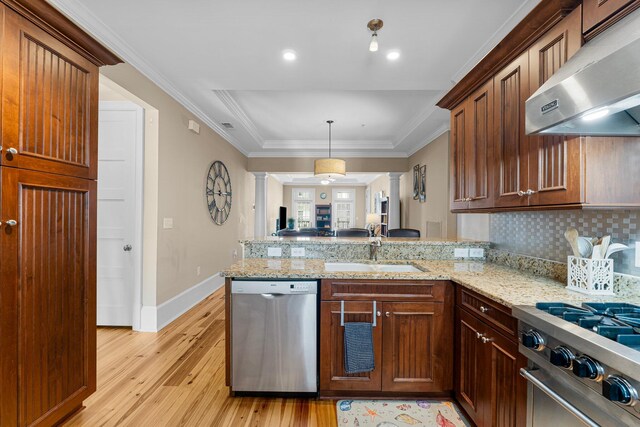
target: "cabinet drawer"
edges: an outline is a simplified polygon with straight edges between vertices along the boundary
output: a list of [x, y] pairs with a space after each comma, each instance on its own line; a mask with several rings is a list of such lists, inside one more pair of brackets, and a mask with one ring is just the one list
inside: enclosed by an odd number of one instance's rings
[[373, 300], [401, 301], [405, 300], [439, 302], [444, 302], [446, 293], [447, 286], [451, 286], [449, 281], [421, 281], [399, 280], [322, 280], [321, 290], [322, 296], [322, 300], [330, 301], [345, 300]]
[[477, 315], [477, 317], [489, 323], [508, 336], [517, 337], [517, 320], [511, 316], [511, 310], [478, 294], [458, 286], [456, 299], [459, 306], [464, 308]]

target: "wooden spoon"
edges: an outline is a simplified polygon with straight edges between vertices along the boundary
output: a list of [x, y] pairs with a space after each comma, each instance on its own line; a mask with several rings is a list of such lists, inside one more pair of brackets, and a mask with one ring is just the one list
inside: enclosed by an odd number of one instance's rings
[[569, 243], [571, 247], [574, 256], [577, 257], [581, 257], [579, 249], [578, 240], [579, 236], [578, 231], [574, 228], [569, 227], [566, 231], [565, 230], [564, 236]]

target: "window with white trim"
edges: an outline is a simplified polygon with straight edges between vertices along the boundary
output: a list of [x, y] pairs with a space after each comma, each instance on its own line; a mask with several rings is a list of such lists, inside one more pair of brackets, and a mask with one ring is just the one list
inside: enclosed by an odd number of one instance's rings
[[333, 225], [334, 229], [346, 229], [355, 227], [355, 189], [333, 189], [332, 194], [332, 207]]
[[293, 216], [296, 221], [296, 226], [299, 228], [309, 228], [314, 227], [314, 214], [313, 214], [315, 203], [315, 189], [311, 188], [294, 188], [292, 191], [292, 208]]

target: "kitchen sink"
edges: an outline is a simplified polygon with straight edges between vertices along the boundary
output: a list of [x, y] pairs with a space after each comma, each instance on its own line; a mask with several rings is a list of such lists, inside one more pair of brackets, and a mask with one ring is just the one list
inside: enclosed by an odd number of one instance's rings
[[325, 265], [325, 271], [330, 272], [408, 272], [421, 272], [424, 270], [421, 270], [412, 265], [406, 264], [380, 264], [358, 263], [353, 263], [327, 262]]

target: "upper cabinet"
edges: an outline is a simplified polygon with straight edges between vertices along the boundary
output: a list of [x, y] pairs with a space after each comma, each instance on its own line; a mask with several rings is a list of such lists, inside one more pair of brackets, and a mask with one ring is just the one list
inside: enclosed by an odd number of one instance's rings
[[[438, 104], [446, 108], [456, 102], [451, 108], [451, 207], [455, 212], [545, 208], [550, 207], [625, 207], [640, 206], [640, 192], [625, 183], [640, 181], [640, 172], [632, 163], [640, 161], [640, 137], [580, 137], [525, 135], [525, 101], [539, 88], [568, 60], [579, 50], [583, 42], [583, 22], [582, 5], [573, 5], [571, 13], [560, 11], [565, 16], [553, 24], [539, 28], [539, 34], [531, 36], [526, 49], [517, 55], [501, 53], [511, 60], [506, 65], [495, 58], [495, 71], [490, 73], [483, 61], [469, 74], [487, 75], [483, 83], [463, 99], [457, 100], [467, 84], [469, 90], [474, 87], [467, 76]], [[545, 9], [541, 3], [536, 13], [541, 14]], [[585, 20], [587, 19], [586, 8], [591, 6], [585, 1]], [[496, 49], [506, 43], [506, 38]]]
[[97, 179], [97, 145], [98, 67], [93, 63], [27, 19], [15, 13], [6, 12], [3, 27], [2, 49], [5, 53], [2, 57], [2, 154], [0, 163], [4, 166], [43, 171], [89, 179]]
[[640, 1], [636, 0], [583, 0], [583, 31], [586, 39], [590, 39], [605, 30], [631, 12], [640, 6]]

